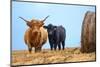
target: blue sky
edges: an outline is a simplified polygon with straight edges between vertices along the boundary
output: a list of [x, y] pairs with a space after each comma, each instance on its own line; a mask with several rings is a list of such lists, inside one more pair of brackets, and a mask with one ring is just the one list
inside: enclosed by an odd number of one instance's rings
[[[28, 20], [30, 20], [34, 18], [35, 19], [40, 19], [40, 20], [45, 18], [48, 14], [49, 15], [51, 16], [45, 21], [45, 25], [47, 25], [51, 23], [55, 25], [61, 25], [65, 27], [66, 31], [66, 40], [65, 44], [66, 43], [65, 47], [79, 47], [80, 45], [81, 32], [81, 28], [85, 13], [88, 11], [92, 11], [95, 12], [95, 6], [87, 6], [73, 5], [69, 5], [65, 4], [67, 5], [59, 4], [54, 4], [38, 3], [22, 2], [17, 2], [13, 1], [12, 4], [12, 50], [18, 50], [27, 49], [27, 47], [24, 42], [24, 34], [27, 28], [28, 28], [24, 21], [18, 17], [20, 16]], [[48, 40], [47, 43], [42, 47], [45, 48], [49, 48], [49, 45]]]

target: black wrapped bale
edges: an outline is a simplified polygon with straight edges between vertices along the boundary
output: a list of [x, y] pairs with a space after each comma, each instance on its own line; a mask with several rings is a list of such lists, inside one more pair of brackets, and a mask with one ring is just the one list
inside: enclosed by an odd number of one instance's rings
[[84, 18], [82, 26], [81, 39], [81, 52], [85, 53], [84, 52], [86, 53], [93, 52], [97, 51], [96, 50], [96, 17], [95, 12], [93, 12], [87, 11]]

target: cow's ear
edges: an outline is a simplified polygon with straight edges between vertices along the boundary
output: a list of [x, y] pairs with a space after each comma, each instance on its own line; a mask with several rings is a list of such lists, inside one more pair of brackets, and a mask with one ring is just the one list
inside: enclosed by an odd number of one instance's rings
[[55, 28], [57, 28], [57, 26], [52, 27]]
[[54, 28], [55, 31], [57, 28], [57, 26], [52, 27]]
[[48, 26], [42, 26], [47, 29], [48, 29]]
[[26, 24], [30, 27], [32, 27], [32, 23], [30, 22], [29, 22]]

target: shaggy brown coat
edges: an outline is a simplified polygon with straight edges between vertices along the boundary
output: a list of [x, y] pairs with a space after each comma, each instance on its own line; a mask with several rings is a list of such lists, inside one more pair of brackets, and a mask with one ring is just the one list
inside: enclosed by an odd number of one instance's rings
[[28, 46], [28, 49], [31, 54], [32, 48], [33, 46], [35, 48], [35, 52], [41, 51], [41, 49], [44, 43], [45, 44], [46, 43], [48, 35], [47, 31], [44, 27], [43, 29], [44, 22], [48, 17], [48, 16], [43, 20], [36, 20], [34, 19], [30, 21], [25, 20], [24, 18], [20, 17], [22, 19], [26, 22], [27, 22], [27, 26], [29, 26], [29, 27], [26, 31], [24, 37], [25, 44]]

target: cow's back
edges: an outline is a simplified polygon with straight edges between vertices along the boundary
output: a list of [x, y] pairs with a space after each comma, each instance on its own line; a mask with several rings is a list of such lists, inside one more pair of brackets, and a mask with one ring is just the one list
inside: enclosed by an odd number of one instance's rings
[[60, 26], [58, 26], [56, 30], [56, 35], [57, 37], [56, 38], [60, 40], [58, 41], [64, 41], [66, 36], [66, 32], [64, 27]]

